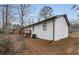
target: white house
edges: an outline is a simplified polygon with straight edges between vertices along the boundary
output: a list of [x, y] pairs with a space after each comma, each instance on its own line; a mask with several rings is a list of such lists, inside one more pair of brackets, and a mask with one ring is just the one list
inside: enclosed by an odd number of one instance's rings
[[36, 34], [36, 37], [41, 39], [50, 40], [50, 41], [54, 40], [55, 41], [61, 39], [69, 37], [68, 36], [68, 30], [69, 22], [67, 16], [68, 15], [58, 15], [54, 16], [48, 19], [46, 19], [42, 21], [32, 24], [28, 26], [25, 27], [29, 30], [31, 30], [31, 34]]

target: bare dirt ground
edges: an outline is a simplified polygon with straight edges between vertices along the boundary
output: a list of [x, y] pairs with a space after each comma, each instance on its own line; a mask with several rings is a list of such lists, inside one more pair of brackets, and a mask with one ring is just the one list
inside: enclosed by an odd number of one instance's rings
[[[64, 55], [62, 54], [66, 55], [69, 54], [67, 55], [79, 54], [79, 37], [74, 37], [69, 37], [69, 38], [58, 40], [60, 41], [57, 41], [49, 43], [48, 42], [47, 40], [36, 39], [30, 38], [24, 38], [24, 40], [22, 41], [24, 41], [26, 45], [26, 49], [20, 50], [20, 51], [15, 53], [15, 55]], [[19, 36], [17, 35], [8, 35], [9, 37], [10, 38], [14, 40]], [[17, 41], [16, 45], [15, 43], [17, 49], [18, 45], [19, 47], [19, 42]], [[76, 34], [75, 33], [73, 33], [72, 32], [73, 36], [75, 35], [76, 36]], [[77, 36], [79, 35], [79, 33], [77, 33]]]
[[69, 35], [72, 37], [79, 38], [79, 32], [73, 32]]
[[48, 41], [39, 40], [35, 39], [27, 38], [26, 45], [27, 43], [27, 49], [20, 53], [16, 53], [19, 54], [26, 54], [24, 55], [28, 54], [39, 55], [53, 55], [51, 54], [56, 55], [57, 54], [58, 55], [62, 54], [60, 55], [65, 54], [79, 54], [79, 39], [77, 38], [68, 38], [64, 40], [61, 40], [56, 42], [48, 43]]

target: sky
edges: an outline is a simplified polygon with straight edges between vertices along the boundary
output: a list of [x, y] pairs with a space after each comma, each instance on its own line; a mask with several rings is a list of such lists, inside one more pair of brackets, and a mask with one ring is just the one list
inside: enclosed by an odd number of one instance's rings
[[[34, 23], [35, 21], [36, 23], [39, 16], [39, 13], [41, 9], [42, 8], [44, 7], [42, 6], [46, 6], [44, 5], [52, 7], [53, 11], [53, 12], [55, 15], [59, 15], [66, 14], [68, 17], [69, 21], [77, 20], [77, 15], [76, 11], [71, 9], [73, 5], [74, 4], [31, 4], [31, 8], [32, 12], [31, 10], [32, 13], [30, 13], [32, 17], [33, 15], [34, 19]], [[14, 23], [18, 23], [18, 20], [14, 22]], [[14, 9], [13, 12], [16, 12], [16, 9]], [[1, 21], [1, 20], [0, 19], [0, 21]]]
[[[74, 4], [48, 4], [46, 5], [48, 6], [52, 7], [54, 15], [55, 14], [56, 15], [67, 14], [68, 18], [70, 21], [74, 19], [75, 21], [77, 18], [77, 13], [75, 12], [76, 11], [71, 9], [73, 5]], [[32, 7], [33, 11], [34, 11], [32, 15], [36, 17], [37, 17], [40, 10], [44, 5], [45, 7], [46, 4], [33, 4]]]

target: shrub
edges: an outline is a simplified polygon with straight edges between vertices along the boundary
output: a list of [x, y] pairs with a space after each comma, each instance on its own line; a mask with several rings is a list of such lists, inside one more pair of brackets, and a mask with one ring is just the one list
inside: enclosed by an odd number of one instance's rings
[[5, 33], [5, 29], [4, 31], [1, 27], [0, 30], [0, 32], [1, 34]]
[[0, 29], [0, 33], [2, 34], [6, 31], [1, 30]]
[[14, 52], [14, 44], [12, 40], [8, 39], [1, 39], [0, 42], [0, 54], [11, 54], [9, 53]]
[[27, 48], [27, 47], [25, 42], [21, 42], [21, 47], [19, 47], [23, 50]]

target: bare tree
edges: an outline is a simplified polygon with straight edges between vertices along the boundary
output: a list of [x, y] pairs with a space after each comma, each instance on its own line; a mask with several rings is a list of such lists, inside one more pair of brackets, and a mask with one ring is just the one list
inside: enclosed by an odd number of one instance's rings
[[71, 28], [73, 32], [74, 31], [79, 31], [79, 5], [73, 5], [71, 9], [75, 11], [77, 15], [77, 19], [75, 21], [71, 22], [70, 30]]
[[[40, 18], [45, 18], [45, 19], [52, 16], [53, 9], [49, 6], [45, 6], [42, 8], [41, 9], [39, 13]], [[39, 20], [40, 20], [40, 19], [39, 18]]]
[[79, 5], [73, 5], [71, 9], [74, 10], [75, 10], [75, 13], [76, 11], [78, 18], [79, 16]]
[[0, 5], [1, 10], [0, 11], [0, 12], [2, 16], [2, 23], [3, 27], [2, 25], [3, 30], [2, 30], [4, 33], [4, 37], [6, 37], [6, 34], [9, 33], [10, 26], [11, 24], [11, 20], [10, 22], [11, 18], [11, 5], [5, 4], [4, 5]]
[[2, 10], [3, 10], [2, 13], [3, 11], [2, 15], [3, 13], [2, 23], [3, 21], [3, 31], [4, 31], [4, 6]]
[[5, 6], [4, 4], [4, 9], [5, 7], [4, 11], [4, 15], [5, 19], [4, 18], [5, 22], [4, 20], [4, 26], [6, 30], [6, 32], [9, 32], [11, 23], [11, 16], [12, 18], [11, 11], [11, 5], [6, 4]]
[[4, 16], [5, 18], [4, 13], [4, 5], [0, 5], [0, 12], [2, 16], [2, 18], [0, 17], [2, 20], [2, 26], [4, 32]]
[[20, 37], [23, 37], [21, 39], [23, 40], [24, 33], [23, 28], [24, 27], [26, 22], [28, 22], [26, 20], [30, 13], [30, 9], [31, 5], [27, 4], [21, 4], [17, 6], [18, 10], [17, 8], [18, 12], [19, 18], [18, 16], [21, 27], [19, 30]]
[[19, 13], [19, 17], [21, 25], [21, 27], [24, 27], [25, 20], [29, 14], [30, 8], [31, 5], [21, 4], [20, 4], [18, 8]]

